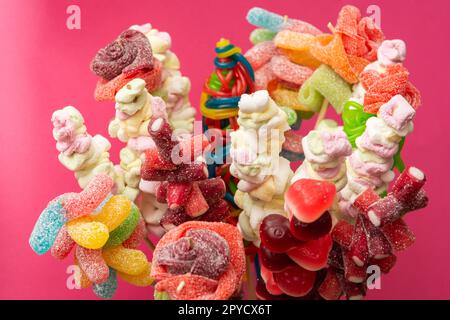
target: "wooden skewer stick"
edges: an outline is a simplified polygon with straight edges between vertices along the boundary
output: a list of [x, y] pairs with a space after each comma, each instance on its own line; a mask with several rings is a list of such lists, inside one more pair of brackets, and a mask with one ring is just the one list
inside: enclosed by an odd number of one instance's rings
[[256, 285], [254, 281], [254, 276], [252, 271], [253, 269], [253, 265], [251, 260], [249, 256], [247, 256], [246, 259], [246, 268], [247, 288], [247, 299], [250, 300], [256, 300], [256, 295], [255, 288], [256, 290]]
[[327, 99], [324, 99], [324, 100], [321, 107], [316, 121], [315, 128], [316, 129], [321, 121], [325, 118], [327, 111], [329, 103]]
[[154, 252], [155, 248], [155, 246], [152, 241], [148, 238], [148, 237], [147, 235], [144, 239], [147, 245], [151, 251], [152, 252]]

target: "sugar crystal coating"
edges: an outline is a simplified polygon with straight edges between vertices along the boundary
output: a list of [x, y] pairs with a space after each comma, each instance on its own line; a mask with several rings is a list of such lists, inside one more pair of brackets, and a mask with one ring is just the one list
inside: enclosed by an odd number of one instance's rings
[[124, 248], [123, 246], [118, 246], [114, 247], [103, 249], [103, 257], [108, 266], [122, 273], [133, 275], [138, 275], [143, 273], [148, 267], [148, 262], [146, 257], [144, 253], [140, 250]]
[[41, 255], [47, 252], [51, 248], [57, 237], [60, 230], [67, 220], [66, 215], [66, 211], [61, 203], [62, 198], [58, 197], [49, 203], [47, 207], [43, 211], [39, 217], [34, 227], [29, 239], [29, 243], [31, 247], [37, 254]]
[[118, 284], [117, 281], [117, 274], [115, 270], [111, 268], [109, 270], [109, 275], [108, 279], [104, 282], [102, 283], [94, 283], [92, 289], [95, 294], [99, 297], [105, 299], [111, 299], [114, 295], [117, 289]]
[[159, 264], [167, 267], [168, 272], [172, 274], [181, 274], [190, 273], [204, 276], [212, 279], [216, 279], [227, 269], [229, 262], [229, 248], [227, 242], [215, 232], [208, 230], [190, 229], [186, 235], [175, 242], [162, 248], [159, 254], [156, 258]]
[[129, 238], [135, 229], [139, 222], [140, 214], [139, 210], [136, 205], [132, 204], [131, 211], [126, 219], [114, 230], [110, 232], [108, 240], [105, 245], [105, 247], [117, 246]]
[[114, 41], [98, 51], [91, 63], [91, 70], [99, 76], [107, 80], [111, 80], [122, 73], [128, 74], [136, 70], [145, 69], [151, 69], [153, 66], [153, 55], [150, 43], [144, 34], [135, 30], [126, 30]]
[[86, 275], [89, 280], [94, 283], [101, 283], [107, 280], [109, 276], [109, 269], [102, 256], [102, 251], [100, 250], [87, 249], [77, 245], [76, 248], [76, 258], [80, 267]]

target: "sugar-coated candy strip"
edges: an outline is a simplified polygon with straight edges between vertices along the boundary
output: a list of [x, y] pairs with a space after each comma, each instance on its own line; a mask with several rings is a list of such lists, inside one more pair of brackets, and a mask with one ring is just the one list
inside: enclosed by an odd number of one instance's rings
[[278, 53], [273, 41], [265, 41], [255, 45], [245, 53], [245, 57], [251, 65], [255, 71], [270, 61], [274, 55]]
[[149, 70], [140, 70], [133, 74], [131, 79], [130, 76], [123, 74], [118, 75], [118, 76], [111, 80], [99, 79], [97, 82], [94, 94], [95, 100], [100, 102], [103, 101], [114, 101], [115, 96], [118, 91], [123, 87], [133, 78], [138, 78], [143, 79], [146, 83], [146, 89], [150, 92], [154, 91], [161, 87], [163, 67], [160, 61], [155, 60], [153, 69]]
[[106, 225], [102, 223], [96, 221], [92, 221], [90, 217], [86, 216], [70, 221], [66, 224], [67, 230], [71, 238], [80, 246], [90, 249], [99, 249], [103, 247], [108, 240], [109, 236], [109, 231]]
[[325, 279], [323, 281], [317, 290], [321, 297], [327, 300], [337, 300], [341, 297], [342, 293], [342, 289], [341, 284], [339, 277], [336, 272], [333, 268], [328, 268], [327, 271]]
[[186, 212], [184, 208], [180, 208], [172, 209], [169, 208], [161, 219], [160, 222], [161, 226], [167, 231], [168, 231], [188, 221], [192, 219]]
[[380, 197], [372, 188], [368, 188], [358, 196], [355, 200], [353, 204], [354, 207], [359, 210], [360, 213], [367, 214], [369, 207], [381, 198]]
[[174, 209], [183, 206], [186, 202], [193, 186], [189, 183], [169, 183], [168, 182], [166, 195], [167, 201], [169, 208]]
[[138, 223], [138, 224], [131, 235], [121, 244], [126, 248], [135, 249], [139, 247], [146, 235], [145, 221], [141, 216]]
[[266, 29], [261, 28], [257, 28], [252, 31], [249, 38], [252, 44], [255, 45], [257, 44], [265, 41], [269, 41], [273, 39], [277, 33], [273, 31]]
[[351, 254], [349, 251], [343, 250], [344, 272], [345, 279], [353, 283], [363, 283], [367, 276], [366, 272], [366, 268], [358, 266], [355, 264]]
[[422, 188], [426, 181], [425, 175], [420, 169], [413, 167], [409, 167], [397, 178], [392, 187], [392, 192], [395, 196], [399, 201], [410, 202], [417, 192]]
[[343, 284], [343, 290], [348, 300], [359, 300], [363, 299], [366, 293], [366, 289], [365, 291], [366, 286], [364, 284], [360, 283], [355, 283], [351, 281], [345, 281], [344, 279]]
[[75, 245], [75, 242], [70, 236], [65, 225], [59, 230], [59, 231], [58, 235], [53, 244], [51, 251], [52, 256], [56, 258], [57, 259], [61, 259], [61, 260], [68, 256], [71, 251]]
[[66, 212], [61, 202], [65, 196], [63, 195], [51, 201], [42, 212], [37, 220], [29, 239], [29, 244], [33, 251], [40, 255], [44, 254], [51, 248], [55, 241], [60, 230], [67, 221]]
[[117, 279], [117, 274], [115, 270], [111, 268], [109, 268], [109, 275], [108, 279], [104, 282], [100, 283], [94, 283], [92, 289], [95, 294], [100, 298], [106, 299], [110, 299], [113, 298], [118, 286]]
[[333, 228], [332, 232], [331, 233], [333, 240], [334, 241], [344, 248], [348, 250], [352, 244], [353, 226], [349, 223], [344, 220], [340, 220]]
[[76, 251], [75, 249], [74, 261], [74, 265], [77, 266], [80, 270], [81, 271], [77, 274], [78, 278], [76, 278], [76, 280], [79, 284], [81, 288], [87, 288], [91, 286], [92, 284], [92, 283], [89, 279], [84, 271], [80, 268], [79, 263], [76, 257]]
[[97, 174], [95, 178], [91, 180], [84, 190], [77, 194], [72, 194], [67, 197], [64, 201], [64, 208], [67, 212], [67, 218], [70, 220], [75, 219], [81, 216], [87, 215], [94, 211], [102, 202], [104, 199], [110, 193], [114, 183], [112, 179], [108, 176], [104, 174]]
[[415, 237], [413, 233], [406, 224], [403, 219], [399, 219], [390, 223], [386, 224], [381, 228], [384, 234], [392, 246], [396, 251], [402, 251], [411, 246], [415, 241]]
[[183, 164], [179, 165], [177, 169], [168, 173], [167, 180], [169, 182], [189, 182], [202, 180], [207, 179], [208, 175], [207, 167], [205, 163], [193, 163], [191, 164]]
[[[299, 92], [299, 99], [300, 103], [308, 107], [313, 111], [318, 111], [321, 106], [316, 104], [321, 101], [318, 98], [311, 99], [310, 95], [317, 96], [317, 93], [312, 93], [313, 90], [318, 92], [333, 105], [337, 113], [341, 113], [345, 103], [351, 96], [351, 86], [327, 65], [322, 65], [317, 69], [316, 69], [312, 75], [301, 88]], [[309, 105], [306, 103], [312, 103]]]
[[151, 270], [151, 264], [149, 263], [147, 269], [142, 273], [138, 275], [130, 275], [125, 273], [119, 272], [118, 271], [118, 276], [125, 281], [135, 286], [143, 287], [147, 287], [153, 284], [154, 280], [151, 276], [150, 274]]
[[80, 267], [86, 275], [91, 282], [96, 283], [101, 283], [107, 280], [109, 276], [109, 269], [102, 255], [102, 251], [100, 250], [87, 249], [77, 245], [76, 248], [76, 258], [78, 262]]
[[211, 222], [219, 222], [224, 221], [228, 216], [229, 218], [230, 210], [229, 206], [226, 200], [221, 199], [216, 202], [214, 202], [210, 204], [210, 208], [203, 214], [198, 218], [202, 221]]
[[172, 151], [174, 147], [177, 143], [177, 141], [174, 141], [173, 132], [171, 127], [169, 123], [164, 118], [158, 117], [152, 117], [148, 127], [148, 131], [150, 135], [153, 139], [155, 143], [158, 148], [160, 155], [165, 159], [169, 161], [172, 159]]
[[381, 230], [373, 225], [369, 220], [362, 216], [361, 217], [363, 222], [366, 235], [367, 239], [369, 256], [376, 260], [383, 259], [389, 256], [392, 252], [392, 248], [388, 240]]
[[369, 261], [369, 265], [376, 265], [380, 268], [381, 272], [385, 274], [389, 273], [392, 268], [393, 268], [395, 264], [397, 259], [395, 255], [393, 254], [392, 254], [384, 258], [376, 260], [377, 259], [372, 259]]
[[218, 201], [219, 200], [224, 198], [226, 190], [225, 182], [219, 177], [198, 181], [197, 184], [201, 192], [205, 198], [208, 203], [208, 204], [212, 204]]
[[364, 217], [360, 215], [357, 219], [352, 236], [352, 242], [350, 246], [350, 251], [351, 257], [355, 264], [359, 267], [363, 267], [367, 262], [369, 257], [368, 242], [368, 238], [366, 232], [365, 233], [364, 220], [363, 222]]
[[114, 231], [130, 214], [132, 204], [130, 200], [126, 196], [122, 195], [116, 195], [111, 197], [107, 203], [103, 207], [100, 212], [96, 214], [92, 214], [90, 217], [94, 220], [102, 223], [107, 226], [110, 232]]
[[130, 237], [133, 232], [137, 226], [139, 222], [141, 216], [138, 208], [133, 202], [130, 212], [128, 216], [117, 228], [110, 232], [108, 240], [103, 247], [110, 247], [119, 245]]
[[107, 248], [103, 250], [103, 257], [107, 265], [112, 268], [120, 272], [131, 275], [138, 275], [143, 273], [148, 267], [148, 262], [146, 257], [144, 253], [140, 250], [124, 248], [123, 246], [119, 245], [119, 246]]
[[377, 227], [384, 225], [386, 223], [394, 221], [401, 217], [408, 210], [405, 204], [401, 202], [395, 197], [391, 195], [389, 195], [372, 204], [369, 208], [367, 215], [370, 221]]

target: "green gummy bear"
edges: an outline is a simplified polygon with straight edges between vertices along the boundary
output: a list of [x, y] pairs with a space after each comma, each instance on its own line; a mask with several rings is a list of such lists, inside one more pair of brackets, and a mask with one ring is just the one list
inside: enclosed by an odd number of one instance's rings
[[260, 28], [256, 28], [258, 29], [253, 30], [250, 35], [250, 40], [253, 45], [255, 45], [261, 42], [273, 40], [273, 39], [276, 35], [278, 33], [267, 29]]
[[111, 232], [110, 232], [108, 240], [104, 246], [107, 247], [117, 246], [129, 238], [138, 224], [140, 217], [140, 212], [137, 206], [133, 204], [130, 213], [126, 219], [115, 229]]
[[354, 149], [356, 147], [355, 140], [365, 132], [366, 126], [366, 122], [370, 117], [377, 116], [374, 114], [367, 113], [363, 111], [363, 106], [357, 102], [349, 100], [344, 105], [342, 116], [343, 121], [344, 125], [344, 129], [343, 129], [347, 136], [349, 141]]
[[302, 86], [299, 91], [299, 102], [311, 111], [318, 112], [323, 102], [324, 98], [328, 100], [331, 105], [333, 106], [337, 113], [341, 113], [345, 102], [349, 99], [352, 93], [351, 86], [342, 78], [328, 66], [323, 64], [318, 68], [317, 68], [311, 76]]

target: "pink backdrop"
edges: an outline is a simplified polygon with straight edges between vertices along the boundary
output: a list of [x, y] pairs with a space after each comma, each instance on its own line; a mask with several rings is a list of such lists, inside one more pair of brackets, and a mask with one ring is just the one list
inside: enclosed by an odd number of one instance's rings
[[[84, 115], [90, 132], [107, 135], [107, 124], [113, 114], [113, 103], [96, 103], [92, 97], [96, 78], [89, 70], [89, 63], [96, 51], [132, 24], [150, 22], [159, 29], [170, 32], [173, 40], [173, 49], [181, 60], [183, 73], [191, 78], [192, 84], [191, 102], [197, 106], [203, 80], [211, 72], [214, 44], [222, 36], [245, 49], [249, 48], [248, 34], [253, 28], [244, 20], [248, 9], [256, 5], [314, 23], [324, 30], [329, 21], [335, 22], [339, 8], [348, 1], [304, 1], [300, 0], [272, 1], [256, 1], [230, 0], [218, 6], [216, 1], [159, 1], [67, 0], [63, 1], [37, 0], [0, 0], [1, 64], [1, 111], [3, 115], [0, 128], [0, 171], [2, 184], [0, 188], [0, 299], [94, 299], [92, 290], [67, 290], [65, 270], [70, 261], [57, 261], [48, 254], [41, 257], [34, 254], [28, 244], [28, 237], [38, 216], [49, 200], [61, 193], [79, 189], [73, 175], [59, 164], [51, 131], [50, 119], [53, 110], [68, 105], [75, 105]], [[448, 1], [372, 1], [353, 1], [364, 12], [369, 4], [380, 5], [382, 26], [387, 38], [403, 38], [408, 44], [407, 66], [411, 73], [411, 79], [422, 92], [423, 103], [415, 122], [415, 132], [408, 140], [403, 154], [407, 162], [425, 170], [429, 180], [426, 187], [431, 199], [428, 209], [409, 215], [407, 220], [417, 236], [416, 245], [399, 256], [399, 260], [393, 271], [382, 279], [382, 289], [369, 292], [368, 297], [372, 299], [389, 299], [450, 298], [450, 258], [447, 244], [450, 240], [448, 209], [447, 205], [450, 155], [448, 140], [450, 133], [447, 117], [450, 113], [445, 96], [450, 91], [448, 77], [450, 73], [448, 32], [450, 25]], [[120, 281], [117, 299], [151, 299], [151, 289], [136, 288]], [[66, 27], [66, 9], [71, 3], [81, 6], [81, 30], [70, 31]], [[114, 143], [112, 153], [116, 162], [120, 144]]]

